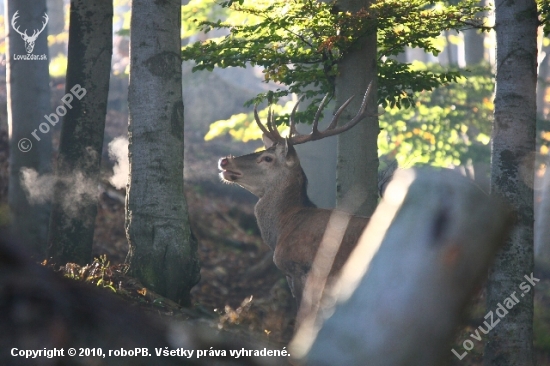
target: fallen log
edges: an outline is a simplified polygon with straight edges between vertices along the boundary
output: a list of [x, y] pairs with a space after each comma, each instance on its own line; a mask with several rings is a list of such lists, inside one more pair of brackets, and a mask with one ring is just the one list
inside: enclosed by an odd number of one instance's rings
[[451, 171], [415, 170], [398, 171], [388, 188], [384, 199], [380, 204], [336, 283], [317, 308], [313, 307], [305, 311], [294, 339], [291, 344], [291, 354], [304, 364], [313, 365], [426, 366], [444, 365], [452, 357], [451, 342], [463, 309], [485, 275], [491, 260], [513, 225], [513, 213], [501, 201], [486, 195], [470, 181]]

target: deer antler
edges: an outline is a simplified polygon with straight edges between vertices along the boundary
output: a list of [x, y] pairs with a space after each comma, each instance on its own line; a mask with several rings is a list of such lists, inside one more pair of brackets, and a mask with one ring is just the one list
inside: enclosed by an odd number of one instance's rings
[[271, 106], [269, 107], [268, 114], [267, 122], [265, 126], [262, 123], [259, 117], [257, 110], [257, 105], [255, 105], [254, 110], [254, 114], [255, 120], [257, 124], [266, 137], [270, 139], [274, 143], [284, 142], [284, 138], [280, 134], [275, 124], [274, 118], [274, 114], [272, 111]]
[[[343, 126], [336, 128], [340, 116], [355, 96], [352, 96], [343, 103], [336, 112], [329, 126], [323, 131], [318, 131], [318, 125], [321, 114], [328, 100], [328, 93], [322, 100], [315, 115], [312, 128], [311, 134], [299, 134], [296, 129], [295, 116], [298, 107], [304, 96], [300, 97], [293, 108], [290, 117], [290, 122], [289, 143], [294, 145], [317, 140], [342, 133], [352, 128], [367, 115], [366, 110], [367, 104], [372, 88], [372, 81], [368, 87], [359, 110], [355, 117]], [[284, 138], [280, 134], [276, 127], [273, 114], [270, 107], [268, 113], [268, 118], [265, 126], [261, 123], [257, 110], [257, 105], [254, 108], [254, 116], [257, 124], [266, 137], [267, 137], [275, 143], [283, 142]]]
[[295, 145], [311, 141], [319, 140], [327, 137], [339, 134], [348, 130], [355, 126], [359, 121], [366, 117], [367, 113], [366, 112], [367, 103], [372, 89], [372, 81], [368, 87], [359, 110], [355, 117], [343, 126], [336, 128], [340, 116], [355, 96], [352, 96], [343, 103], [336, 112], [329, 126], [325, 130], [321, 131], [318, 130], [318, 124], [321, 113], [327, 102], [328, 96], [327, 94], [321, 102], [315, 115], [312, 128], [312, 132], [309, 134], [298, 134], [295, 127], [295, 113], [301, 98], [299, 99], [292, 112], [290, 118], [290, 133], [289, 137], [290, 143]]

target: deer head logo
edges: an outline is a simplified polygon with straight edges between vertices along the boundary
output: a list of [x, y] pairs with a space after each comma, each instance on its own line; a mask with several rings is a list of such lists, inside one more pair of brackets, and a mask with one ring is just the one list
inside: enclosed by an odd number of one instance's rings
[[11, 23], [12, 27], [16, 32], [20, 34], [25, 43], [26, 52], [29, 54], [32, 53], [34, 48], [36, 39], [42, 32], [45, 28], [47, 24], [49, 19], [47, 15], [48, 14], [44, 14], [44, 20], [42, 27], [43, 28], [39, 30], [35, 30], [31, 36], [27, 35], [27, 29], [23, 32], [19, 31], [19, 26], [16, 27], [16, 19], [19, 18], [18, 11], [16, 11], [12, 18]]

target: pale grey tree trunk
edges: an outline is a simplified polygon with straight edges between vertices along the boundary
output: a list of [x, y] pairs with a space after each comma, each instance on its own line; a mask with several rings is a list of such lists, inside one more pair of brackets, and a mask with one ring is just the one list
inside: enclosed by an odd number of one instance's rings
[[[47, 12], [45, 0], [7, 0], [5, 4], [5, 23], [7, 38], [7, 92], [8, 122], [10, 139], [9, 186], [8, 202], [10, 209], [11, 231], [17, 240], [33, 250], [39, 256], [45, 256], [49, 213], [49, 205], [39, 201], [30, 201], [22, 184], [21, 176], [23, 169], [32, 169], [41, 175], [51, 171], [51, 134], [38, 132], [40, 124], [45, 123], [42, 129], [51, 128], [43, 117], [50, 112], [49, 60], [30, 60], [14, 59], [14, 57], [28, 54], [22, 36], [11, 27], [11, 19], [17, 11], [16, 27], [22, 32], [26, 29], [29, 36], [33, 35], [33, 30], [40, 30], [45, 20], [44, 16]], [[42, 55], [48, 56], [47, 38], [48, 30], [47, 26], [35, 40], [34, 48], [30, 54], [37, 56]], [[33, 131], [38, 138], [32, 136]]]
[[56, 172], [48, 241], [48, 255], [57, 264], [73, 262], [83, 265], [91, 262], [95, 220], [97, 215], [97, 204], [99, 179], [111, 66], [113, 6], [111, 0], [88, 1], [84, 0], [71, 0], [67, 75], [64, 100], [68, 103], [63, 105], [67, 112], [63, 118]]
[[[464, 44], [465, 60], [466, 66], [473, 65], [481, 63], [484, 59], [485, 46], [484, 45], [485, 34], [475, 29], [467, 29], [463, 31], [464, 39]], [[486, 6], [486, 0], [481, 0], [478, 5], [482, 6]]]
[[[64, 0], [46, 0], [47, 4], [49, 20], [48, 27], [49, 35], [57, 35], [63, 32], [64, 30], [65, 23]], [[60, 54], [66, 54], [66, 43], [62, 41], [58, 41], [50, 45], [50, 55], [53, 59]]]
[[[300, 163], [308, 179], [308, 196], [318, 207], [331, 209], [335, 207], [336, 195], [335, 189], [336, 181], [336, 168], [337, 138], [327, 138], [311, 143], [296, 145], [295, 148], [300, 158]], [[323, 129], [327, 128], [333, 116], [328, 112], [333, 104], [331, 103], [325, 110], [323, 119], [319, 122], [319, 129]], [[297, 129], [299, 133], [307, 134], [311, 132], [311, 125], [298, 124]], [[308, 106], [304, 103], [304, 109]]]
[[199, 268], [197, 254], [197, 243], [190, 230], [187, 207], [183, 192], [183, 133], [184, 129], [181, 74], [180, 41], [180, 0], [169, 0], [161, 2], [154, 2], [147, 0], [134, 0], [132, 8], [131, 29], [131, 59], [129, 97], [129, 150], [130, 176], [127, 194], [126, 230], [130, 246], [127, 261], [130, 265], [130, 273], [142, 281], [145, 286], [166, 297], [184, 304], [190, 304], [190, 290], [199, 280]]
[[541, 266], [546, 270], [550, 269], [550, 167], [550, 160], [547, 156], [546, 163], [547, 167], [544, 176], [539, 178], [539, 187], [541, 187], [539, 194], [540, 202], [537, 207], [534, 234], [534, 240], [536, 263], [537, 266]]
[[473, 65], [481, 63], [484, 59], [484, 44], [485, 34], [478, 31], [474, 29], [469, 29], [464, 31], [465, 57], [466, 66]]
[[521, 295], [519, 303], [488, 333], [484, 356], [485, 365], [503, 366], [522, 365], [533, 365], [533, 291], [525, 292], [518, 287], [525, 281], [524, 276], [533, 273], [533, 196], [536, 106], [537, 24], [536, 4], [534, 0], [497, 0], [495, 4], [497, 48], [496, 94], [493, 131], [491, 188], [492, 194], [501, 195], [509, 201], [517, 212], [517, 223], [511, 236], [497, 257], [494, 265], [490, 271], [487, 289], [487, 311], [495, 311], [497, 305], [513, 293]]
[[[367, 109], [371, 115], [360, 122], [353, 129], [338, 136], [337, 178], [336, 195], [337, 208], [349, 212], [354, 212], [359, 215], [370, 216], [375, 210], [378, 199], [378, 158], [377, 139], [379, 131], [377, 112], [376, 74], [377, 76], [377, 51], [376, 32], [373, 26], [373, 31], [360, 39], [355, 46], [344, 58], [339, 65], [339, 74], [336, 79], [336, 103], [339, 107], [352, 95], [356, 96], [342, 115], [338, 124], [344, 124], [354, 117], [361, 105], [362, 98], [371, 80], [373, 89]], [[339, 10], [355, 12], [368, 7], [370, 0], [344, 0], [339, 2]]]
[[[539, 199], [538, 204], [535, 204], [535, 225], [534, 238], [536, 265], [540, 265], [547, 269], [550, 268], [550, 167], [550, 160], [547, 155], [546, 160], [547, 167], [543, 178], [537, 178], [539, 190], [537, 193]], [[546, 54], [539, 67], [537, 91], [537, 119], [545, 119], [544, 111], [545, 109], [545, 97], [550, 78], [550, 47], [543, 47], [542, 50]]]
[[459, 47], [455, 44], [451, 42], [451, 38], [459, 36], [458, 32], [451, 30], [447, 30], [443, 32], [443, 34], [446, 41], [446, 45], [442, 52], [437, 57], [441, 65], [450, 66], [460, 66], [459, 53], [460, 52]]

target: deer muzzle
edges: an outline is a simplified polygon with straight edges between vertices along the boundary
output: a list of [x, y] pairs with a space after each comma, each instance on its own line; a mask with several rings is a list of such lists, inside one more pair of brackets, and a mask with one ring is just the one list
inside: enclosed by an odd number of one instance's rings
[[222, 172], [219, 174], [221, 179], [228, 182], [235, 182], [243, 174], [237, 170], [233, 165], [233, 156], [228, 157], [220, 158], [218, 162], [218, 167]]

